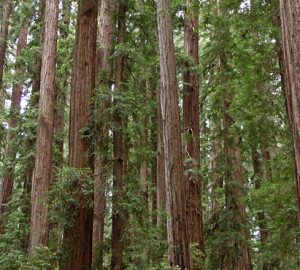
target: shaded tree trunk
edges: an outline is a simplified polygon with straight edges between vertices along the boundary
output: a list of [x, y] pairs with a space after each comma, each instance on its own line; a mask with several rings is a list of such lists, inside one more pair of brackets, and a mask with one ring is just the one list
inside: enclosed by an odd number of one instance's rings
[[[94, 204], [93, 227], [93, 267], [96, 269], [103, 269], [103, 255], [101, 251], [101, 244], [103, 243], [104, 233], [105, 218], [106, 196], [105, 192], [106, 188], [106, 175], [105, 177], [106, 170], [103, 168], [108, 166], [107, 158], [108, 146], [108, 128], [106, 123], [108, 120], [108, 113], [103, 111], [107, 110], [110, 104], [106, 101], [101, 100], [99, 104], [99, 108], [95, 108], [95, 110], [99, 109], [105, 115], [101, 120], [99, 119], [98, 131], [99, 137], [99, 149], [96, 149], [95, 166]], [[96, 83], [101, 92], [103, 88], [108, 88], [110, 91], [112, 78], [112, 62], [108, 59], [112, 52], [112, 43], [114, 36], [115, 23], [113, 17], [113, 12], [115, 12], [116, 5], [116, 1], [103, 0], [101, 2], [99, 32], [99, 41], [101, 45], [101, 49], [98, 50], [97, 61], [97, 68], [98, 76], [100, 76], [99, 83]]]
[[164, 227], [164, 231], [163, 238], [167, 239], [167, 229], [165, 220], [165, 216], [164, 214], [166, 210], [166, 191], [165, 168], [165, 156], [164, 152], [163, 131], [162, 111], [161, 109], [160, 88], [157, 95], [157, 126], [158, 130], [157, 155], [157, 209], [159, 213], [157, 218], [158, 226], [163, 227]]
[[[254, 173], [254, 177], [255, 189], [260, 189], [261, 177], [261, 172], [260, 168], [258, 152], [256, 148], [252, 150], [252, 161]], [[259, 224], [260, 238], [262, 246], [264, 245], [268, 236], [266, 229], [265, 222], [265, 215], [263, 211], [259, 211], [258, 216]], [[263, 268], [263, 270], [270, 270], [270, 266], [266, 263], [264, 263]]]
[[[250, 251], [247, 245], [246, 241], [248, 238], [248, 233], [245, 228], [246, 222], [246, 212], [244, 204], [239, 199], [244, 196], [244, 183], [242, 169], [240, 142], [239, 138], [235, 136], [232, 141], [229, 138], [230, 127], [232, 126], [232, 121], [225, 110], [224, 126], [225, 130], [225, 140], [224, 145], [225, 149], [226, 167], [225, 187], [226, 197], [226, 209], [228, 217], [227, 220], [228, 231], [235, 231], [235, 236], [231, 241], [231, 245], [228, 249], [227, 256], [227, 269], [246, 270], [252, 270]], [[225, 101], [223, 106], [228, 110], [230, 106], [229, 103]]]
[[[90, 152], [91, 142], [89, 138], [82, 136], [82, 129], [87, 127], [92, 109], [91, 100], [95, 86], [96, 58], [97, 17], [98, 9], [98, 0], [87, 1], [83, 0], [79, 0], [78, 5], [75, 46], [74, 50], [71, 87], [70, 110], [69, 141], [69, 166], [75, 168], [89, 168], [93, 170], [93, 157]], [[73, 214], [75, 223], [65, 231], [63, 243], [64, 249], [68, 251], [68, 255], [65, 261], [65, 265], [62, 265], [62, 269], [78, 270], [81, 269], [91, 269], [92, 251], [93, 208], [87, 204], [87, 199], [83, 194], [77, 195], [77, 204], [74, 208]], [[80, 190], [80, 184], [73, 188]]]
[[[13, 145], [13, 140], [17, 134], [14, 130], [17, 126], [20, 113], [20, 104], [22, 92], [22, 83], [19, 83], [13, 87], [9, 119], [9, 128], [7, 136], [7, 143], [4, 156], [4, 169], [2, 183], [0, 193], [0, 234], [4, 233], [4, 227], [2, 224], [3, 220], [2, 219], [4, 213], [6, 212], [4, 204], [8, 202], [13, 190], [14, 179], [13, 175], [14, 171], [14, 163], [17, 150]], [[27, 42], [28, 23], [27, 22], [20, 33], [17, 46], [17, 50], [16, 54], [17, 58], [21, 56], [23, 48], [26, 46]], [[16, 64], [16, 69], [15, 73], [17, 78], [19, 78], [23, 71], [23, 68], [19, 67]]]
[[[125, 239], [123, 239], [126, 225], [124, 210], [122, 208], [122, 202], [124, 193], [125, 179], [124, 172], [126, 168], [124, 157], [125, 147], [124, 149], [123, 128], [123, 122], [121, 110], [116, 109], [114, 113], [114, 120], [117, 126], [113, 133], [113, 148], [114, 156], [113, 177], [114, 175], [113, 184], [114, 192], [113, 196], [112, 223], [112, 239], [111, 246], [112, 250], [111, 265], [111, 270], [121, 270], [123, 261], [123, 251], [125, 244]], [[114, 83], [116, 95], [122, 93], [122, 87], [125, 58], [123, 52], [116, 58], [115, 69], [115, 83]], [[126, 4], [120, 0], [119, 5], [118, 32], [117, 41], [118, 45], [123, 44], [125, 41], [126, 24], [125, 26], [126, 16]], [[113, 103], [121, 102], [119, 99]]]
[[[152, 160], [151, 172], [152, 190], [151, 196], [152, 198], [152, 224], [153, 226], [157, 225], [157, 208], [158, 210], [157, 203], [157, 166], [158, 168], [157, 160], [157, 156], [155, 155]], [[158, 131], [157, 133], [158, 127], [157, 119], [158, 115], [158, 109], [156, 105], [155, 105], [152, 111], [151, 124], [150, 132], [151, 140], [151, 147], [153, 152], [156, 152], [158, 147]], [[157, 89], [156, 85], [157, 77], [157, 73], [153, 71], [153, 81], [156, 82], [152, 84], [151, 91], [151, 99], [153, 100], [157, 100]]]
[[[211, 161], [211, 166], [213, 182], [212, 187], [212, 208], [213, 212], [215, 212], [220, 208], [218, 200], [221, 197], [216, 194], [217, 190], [222, 188], [223, 186], [223, 181], [222, 174], [221, 176], [219, 170], [220, 162], [220, 158], [222, 146], [221, 145], [221, 141], [220, 137], [216, 137], [214, 140], [212, 148]], [[216, 126], [213, 129], [216, 135], [217, 130]]]
[[[189, 240], [189, 243], [196, 243], [199, 250], [201, 250], [204, 256], [203, 220], [202, 211], [202, 185], [199, 172], [200, 170], [200, 141], [199, 118], [199, 90], [198, 73], [191, 70], [199, 65], [198, 55], [199, 51], [198, 44], [199, 40], [198, 31], [198, 6], [197, 1], [186, 0], [186, 13], [184, 33], [184, 50], [187, 55], [193, 59], [194, 64], [186, 63], [186, 71], [184, 75], [183, 102], [183, 124], [185, 139], [184, 148], [185, 168], [187, 172], [185, 179], [187, 187], [187, 228]], [[200, 269], [194, 264], [192, 268], [195, 269]]]
[[[59, 155], [55, 162], [55, 167], [62, 168], [64, 161], [63, 155], [64, 145], [64, 138], [63, 133], [65, 125], [64, 116], [65, 112], [66, 96], [66, 90], [68, 87], [68, 81], [69, 73], [61, 75], [58, 81], [60, 86], [56, 86], [54, 116], [55, 114], [54, 123], [54, 134], [55, 144], [58, 150]], [[64, 28], [60, 30], [61, 34], [61, 38], [65, 40], [68, 38], [69, 34], [70, 16], [71, 8], [71, 4], [70, 0], [63, 0], [62, 3], [61, 20], [64, 25]], [[64, 59], [66, 58], [66, 54], [63, 54], [62, 57]]]
[[58, 12], [58, 0], [46, 1], [45, 12], [45, 33], [43, 45], [42, 56], [41, 83], [39, 106], [38, 131], [37, 138], [37, 145], [35, 161], [35, 165], [32, 182], [31, 203], [32, 207], [31, 212], [30, 240], [29, 245], [29, 256], [34, 256], [34, 249], [38, 246], [48, 246], [49, 230], [48, 207], [47, 199], [51, 181], [52, 155], [53, 124], [54, 122], [54, 105], [55, 83], [56, 58], [57, 42]]
[[171, 266], [180, 265], [178, 267], [190, 269], [190, 262], [188, 246], [188, 241], [186, 217], [186, 209], [185, 205], [186, 199], [185, 194], [186, 190], [186, 186], [183, 181], [183, 157], [181, 139], [180, 114], [178, 103], [178, 96], [174, 48], [171, 17], [170, 0], [157, 0], [157, 13], [160, 67], [161, 75], [161, 102], [163, 129], [163, 138], [165, 161], [165, 175], [166, 187], [167, 211], [169, 215], [167, 223], [169, 250], [169, 262]]
[[286, 102], [290, 127], [292, 135], [293, 150], [293, 154], [295, 173], [296, 187], [297, 191], [298, 213], [299, 223], [300, 221], [300, 94], [299, 90], [300, 86], [300, 38], [299, 31], [300, 23], [299, 19], [300, 13], [300, 0], [290, 1], [286, 1], [280, 0], [280, 11], [282, 35], [283, 53], [284, 51], [283, 60], [283, 72], [285, 75], [286, 81], [285, 89]]
[[3, 9], [2, 20], [0, 36], [0, 90], [2, 90], [3, 77], [3, 73], [5, 60], [6, 51], [8, 35], [9, 24], [9, 20], [11, 11], [11, 5], [10, 0], [5, 0], [3, 4]]

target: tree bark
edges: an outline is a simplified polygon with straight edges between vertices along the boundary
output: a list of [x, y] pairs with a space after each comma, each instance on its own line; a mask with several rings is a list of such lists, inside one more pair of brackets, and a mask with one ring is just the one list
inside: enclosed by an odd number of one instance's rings
[[175, 53], [173, 39], [171, 16], [170, 0], [157, 0], [158, 37], [159, 43], [161, 79], [161, 103], [163, 127], [163, 137], [165, 161], [165, 175], [166, 187], [167, 211], [169, 215], [167, 223], [168, 232], [169, 254], [169, 262], [171, 266], [180, 265], [178, 267], [190, 269], [190, 260], [189, 255], [185, 204], [186, 200], [185, 194], [186, 190], [186, 186], [183, 181], [183, 157], [181, 139], [180, 114], [178, 103], [178, 96], [176, 72], [175, 59]]
[[[7, 136], [7, 143], [4, 156], [4, 169], [1, 189], [0, 192], [0, 234], [4, 234], [4, 227], [2, 224], [3, 220], [2, 219], [4, 213], [6, 212], [4, 204], [8, 202], [13, 190], [14, 178], [13, 176], [14, 168], [13, 164], [14, 162], [17, 150], [13, 145], [13, 140], [17, 133], [13, 130], [17, 127], [20, 110], [20, 104], [22, 92], [22, 83], [18, 83], [20, 84], [13, 86], [9, 119], [9, 128]], [[20, 33], [17, 46], [17, 50], [16, 54], [17, 58], [21, 56], [23, 48], [26, 46], [27, 42], [28, 23], [26, 23]], [[16, 66], [16, 77], [18, 77], [22, 74], [23, 68]]]
[[295, 177], [297, 193], [298, 211], [298, 217], [300, 223], [300, 91], [299, 93], [300, 85], [300, 36], [299, 31], [300, 23], [299, 19], [300, 13], [300, 0], [290, 1], [286, 1], [280, 0], [280, 14], [281, 20], [282, 40], [284, 56], [283, 59], [283, 71], [286, 78], [285, 93], [289, 122], [292, 135], [294, 165], [295, 171]]
[[[75, 168], [89, 168], [93, 170], [93, 157], [90, 152], [91, 142], [89, 138], [82, 136], [82, 129], [87, 126], [92, 109], [91, 100], [95, 86], [96, 56], [97, 20], [98, 6], [98, 0], [84, 1], [86, 0], [79, 0], [78, 5], [75, 46], [74, 50], [71, 87], [70, 110], [69, 141], [69, 166]], [[68, 251], [68, 255], [65, 261], [65, 265], [62, 265], [62, 269], [76, 270], [83, 269], [91, 269], [92, 251], [93, 208], [86, 204], [86, 198], [82, 194], [77, 196], [77, 205], [74, 209], [73, 213], [75, 222], [65, 231], [63, 243], [64, 249]], [[80, 186], [76, 186], [75, 189], [80, 189]]]
[[3, 9], [2, 20], [0, 36], [0, 90], [2, 90], [3, 77], [3, 73], [5, 60], [6, 51], [8, 35], [9, 24], [9, 20], [11, 11], [11, 5], [10, 0], [5, 0], [3, 4]]
[[[124, 173], [125, 169], [124, 150], [124, 142], [122, 128], [123, 130], [123, 122], [121, 110], [116, 109], [114, 115], [114, 121], [116, 122], [117, 126], [113, 133], [113, 148], [114, 156], [113, 177], [114, 175], [113, 184], [114, 192], [113, 196], [112, 223], [112, 239], [111, 246], [112, 250], [111, 265], [111, 270], [121, 270], [123, 261], [123, 251], [125, 244], [123, 237], [124, 237], [125, 227], [126, 223], [124, 210], [122, 208], [122, 202], [124, 193], [125, 179]], [[114, 83], [116, 95], [122, 93], [122, 88], [124, 65], [125, 58], [123, 52], [116, 58], [115, 69], [115, 83]], [[117, 44], [119, 45], [125, 43], [125, 37], [126, 27], [125, 23], [126, 19], [126, 4], [120, 0], [119, 5], [118, 31]]]
[[[184, 33], [184, 51], [195, 62], [191, 65], [188, 60], [185, 66], [186, 70], [184, 74], [183, 103], [183, 123], [185, 139], [184, 148], [185, 167], [186, 175], [185, 180], [187, 187], [187, 228], [189, 239], [189, 243], [195, 243], [197, 248], [204, 254], [203, 222], [202, 209], [202, 185], [199, 172], [200, 170], [200, 140], [199, 117], [199, 88], [198, 75], [197, 71], [193, 71], [192, 68], [196, 68], [199, 64], [198, 54], [199, 52], [198, 44], [199, 40], [198, 31], [198, 6], [197, 1], [190, 0], [186, 0], [186, 13]], [[200, 269], [194, 265], [193, 265], [192, 269]], [[203, 258], [198, 259], [204, 259], [204, 255]]]
[[39, 106], [38, 131], [37, 138], [37, 145], [34, 171], [32, 183], [31, 204], [32, 204], [31, 215], [30, 237], [29, 250], [29, 256], [34, 256], [34, 249], [38, 246], [48, 246], [49, 230], [48, 207], [47, 199], [51, 181], [53, 125], [54, 121], [54, 105], [55, 83], [56, 58], [57, 42], [58, 12], [58, 0], [46, 1], [45, 14], [45, 33], [43, 45], [42, 56], [41, 83]]
[[[95, 166], [94, 204], [93, 227], [93, 255], [92, 262], [95, 269], [103, 269], [103, 255], [101, 251], [101, 244], [103, 243], [104, 233], [105, 217], [106, 197], [105, 193], [106, 187], [106, 180], [104, 167], [108, 167], [107, 159], [108, 143], [108, 129], [106, 123], [108, 117], [108, 113], [104, 112], [104, 119], [100, 120], [98, 132], [99, 136], [99, 149], [96, 149]], [[115, 12], [116, 5], [116, 1], [106, 0], [101, 1], [99, 32], [99, 41], [101, 45], [101, 49], [98, 50], [97, 61], [97, 71], [101, 77], [99, 82], [96, 86], [100, 89], [104, 87], [111, 88], [112, 66], [112, 62], [108, 59], [112, 52], [112, 43], [114, 36], [115, 22], [113, 18], [113, 12]], [[101, 112], [105, 111], [109, 106], [109, 102], [101, 100], [99, 106]]]
[[[240, 142], [239, 138], [236, 136], [231, 140], [229, 139], [230, 129], [232, 125], [232, 120], [225, 110], [224, 126], [225, 130], [225, 140], [224, 145], [225, 149], [226, 167], [225, 187], [226, 197], [226, 210], [230, 216], [227, 221], [228, 231], [232, 230], [237, 234], [231, 241], [231, 245], [228, 249], [227, 256], [227, 269], [246, 270], [252, 270], [250, 251], [247, 245], [246, 241], [248, 238], [248, 233], [245, 228], [246, 222], [246, 212], [244, 204], [239, 199], [245, 195], [243, 190], [244, 184], [242, 169]], [[224, 105], [226, 111], [230, 107], [229, 103], [225, 100]]]
[[164, 228], [163, 238], [167, 239], [167, 231], [165, 219], [165, 215], [164, 214], [166, 210], [166, 191], [165, 168], [165, 158], [164, 151], [163, 132], [162, 111], [161, 109], [160, 88], [157, 95], [157, 126], [158, 130], [157, 155], [157, 205], [158, 215], [157, 219], [158, 225], [159, 226]]

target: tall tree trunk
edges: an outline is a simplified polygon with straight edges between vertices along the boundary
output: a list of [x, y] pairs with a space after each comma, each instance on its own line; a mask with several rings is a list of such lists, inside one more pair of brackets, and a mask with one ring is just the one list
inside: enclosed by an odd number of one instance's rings
[[[111, 265], [111, 270], [121, 270], [123, 261], [123, 251], [125, 244], [123, 237], [124, 237], [125, 225], [126, 224], [124, 211], [122, 208], [122, 202], [124, 193], [125, 179], [124, 173], [125, 169], [124, 150], [124, 142], [122, 128], [123, 130], [123, 121], [121, 112], [117, 109], [114, 114], [114, 120], [117, 124], [117, 129], [113, 133], [113, 148], [114, 156], [113, 177], [114, 175], [113, 184], [114, 192], [113, 196], [112, 229], [112, 239], [111, 246], [112, 250]], [[122, 93], [122, 88], [124, 65], [125, 58], [123, 52], [116, 58], [115, 69], [115, 81], [114, 83], [116, 95]], [[126, 4], [121, 0], [119, 0], [119, 7], [118, 30], [117, 44], [119, 45], [125, 43], [125, 37], [126, 27], [125, 23], [126, 19]], [[115, 101], [116, 103], [121, 101]]]
[[[199, 250], [201, 250], [204, 256], [203, 220], [202, 213], [202, 185], [199, 172], [200, 168], [200, 141], [199, 118], [199, 85], [197, 72], [190, 70], [199, 65], [198, 54], [198, 44], [199, 40], [198, 31], [198, 6], [197, 1], [190, 0], [186, 0], [186, 13], [184, 33], [184, 49], [186, 54], [193, 59], [194, 63], [191, 65], [188, 61], [186, 64], [186, 71], [184, 75], [183, 104], [183, 123], [185, 138], [184, 150], [185, 164], [185, 169], [187, 172], [185, 179], [187, 187], [187, 228], [189, 240], [189, 243], [196, 243]], [[194, 265], [193, 265], [193, 269], [200, 269]]]
[[[252, 161], [254, 173], [255, 182], [255, 189], [259, 190], [260, 189], [261, 179], [261, 172], [260, 168], [258, 152], [256, 148], [254, 148], [252, 152]], [[261, 242], [262, 246], [265, 244], [267, 237], [267, 235], [265, 223], [265, 215], [263, 211], [260, 211], [258, 214], [259, 225], [260, 237]], [[263, 268], [263, 270], [270, 270], [270, 266], [266, 263], [264, 263]]]
[[37, 139], [37, 145], [34, 171], [32, 183], [31, 204], [32, 204], [31, 215], [30, 237], [29, 250], [29, 256], [34, 256], [34, 249], [38, 246], [48, 246], [49, 230], [48, 207], [47, 199], [51, 181], [52, 149], [53, 128], [54, 118], [54, 105], [55, 83], [56, 58], [57, 42], [58, 12], [58, 0], [50, 0], [46, 2], [45, 11], [45, 35], [43, 44], [42, 57], [41, 82], [41, 87], [39, 105], [38, 132]]
[[[2, 224], [3, 220], [2, 219], [4, 213], [6, 212], [4, 204], [8, 202], [13, 190], [13, 182], [14, 184], [13, 171], [14, 173], [13, 164], [15, 159], [16, 151], [15, 147], [13, 147], [13, 139], [15, 138], [16, 134], [14, 130], [17, 126], [20, 112], [20, 104], [22, 92], [22, 83], [18, 83], [20, 84], [13, 86], [9, 119], [9, 128], [7, 136], [7, 143], [4, 156], [4, 169], [2, 183], [0, 191], [0, 234], [4, 233], [4, 227]], [[16, 55], [18, 60], [22, 53], [23, 48], [26, 46], [27, 42], [28, 23], [27, 22], [21, 31], [19, 36]], [[22, 73], [23, 69], [16, 65], [16, 77], [19, 77]]]
[[[106, 187], [106, 179], [104, 167], [108, 167], [107, 159], [108, 143], [108, 129], [105, 122], [108, 120], [108, 113], [104, 112], [104, 119], [100, 120], [98, 131], [99, 137], [99, 149], [96, 149], [95, 166], [94, 204], [93, 227], [93, 252], [92, 262], [95, 269], [103, 269], [103, 254], [101, 251], [101, 244], [103, 243], [104, 233], [105, 217], [106, 197], [105, 193]], [[113, 18], [113, 12], [115, 12], [116, 5], [116, 1], [103, 0], [101, 2], [99, 32], [99, 41], [101, 45], [101, 49], [99, 49], [97, 57], [97, 72], [100, 77], [100, 81], [97, 84], [97, 88], [111, 88], [112, 66], [112, 62], [108, 59], [112, 52], [112, 43], [114, 36], [115, 22]], [[102, 113], [109, 108], [109, 102], [101, 100], [98, 108]]]
[[300, 72], [299, 68], [300, 64], [300, 37], [299, 33], [300, 23], [299, 19], [300, 13], [300, 0], [288, 1], [280, 0], [280, 14], [281, 20], [282, 40], [284, 56], [283, 71], [286, 77], [285, 93], [289, 122], [292, 135], [293, 150], [293, 154], [295, 173], [296, 187], [297, 191], [298, 213], [299, 223], [300, 221], [300, 91], [299, 93], [300, 85]]
[[175, 54], [172, 29], [170, 0], [158, 0], [157, 5], [158, 37], [159, 43], [161, 79], [161, 103], [163, 127], [163, 137], [165, 161], [166, 199], [167, 197], [167, 211], [169, 215], [167, 223], [169, 248], [169, 262], [171, 266], [180, 265], [178, 267], [190, 269], [190, 262], [188, 246], [188, 241], [186, 217], [186, 209], [185, 205], [186, 199], [185, 194], [186, 190], [186, 186], [183, 181], [183, 157], [181, 139], [180, 114], [178, 103], [178, 96], [176, 72], [175, 59]]
[[[64, 143], [64, 138], [63, 133], [65, 125], [64, 116], [65, 112], [66, 94], [66, 90], [68, 86], [68, 80], [69, 74], [64, 74], [64, 76], [60, 76], [59, 80], [61, 87], [57, 86], [55, 97], [55, 101], [54, 116], [55, 114], [54, 123], [54, 134], [55, 144], [59, 151], [59, 156], [55, 162], [58, 168], [62, 168], [64, 161], [63, 157]], [[65, 27], [61, 31], [61, 38], [65, 40], [68, 38], [69, 34], [70, 16], [71, 8], [71, 4], [70, 0], [63, 0], [62, 3], [61, 20]], [[64, 58], [67, 56], [63, 53], [62, 57]]]
[[[155, 155], [152, 160], [151, 171], [152, 191], [151, 195], [152, 199], [152, 224], [153, 226], [157, 225], [157, 208], [158, 210], [157, 203], [157, 165], [158, 167], [157, 160], [157, 156]], [[158, 109], [156, 105], [155, 104], [152, 111], [151, 124], [150, 132], [151, 142], [151, 147], [153, 152], [156, 152], [158, 147], [158, 131], [157, 133], [158, 127], [157, 121], [158, 115]], [[157, 100], [157, 89], [156, 85], [157, 77], [157, 73], [153, 71], [153, 81], [155, 82], [151, 87], [151, 99], [153, 100]]]
[[[223, 179], [219, 172], [220, 160], [222, 146], [221, 145], [221, 141], [220, 137], [216, 137], [213, 142], [211, 158], [211, 166], [213, 182], [212, 187], [212, 208], [213, 212], [216, 212], [219, 208], [219, 203], [218, 199], [221, 199], [219, 198], [221, 197], [214, 193], [219, 189], [223, 187]], [[217, 125], [213, 128], [214, 131], [215, 136], [219, 136], [215, 134], [218, 132]]]
[[158, 219], [157, 217], [158, 226], [163, 227], [164, 227], [164, 232], [165, 240], [167, 237], [167, 231], [164, 214], [166, 210], [166, 191], [165, 168], [165, 156], [164, 151], [163, 132], [163, 128], [162, 113], [161, 106], [160, 89], [157, 94], [157, 124], [158, 132], [157, 153], [158, 151], [157, 158], [157, 201]]
[[[93, 157], [90, 151], [91, 143], [90, 139], [82, 136], [82, 130], [89, 122], [89, 117], [92, 110], [91, 100], [95, 86], [96, 56], [97, 20], [98, 6], [98, 0], [84, 1], [86, 0], [78, 0], [78, 7], [75, 46], [74, 50], [71, 87], [70, 110], [69, 141], [69, 166], [75, 168], [89, 168], [93, 170]], [[87, 200], [83, 194], [77, 195], [77, 204], [74, 208], [73, 214], [74, 216], [74, 224], [64, 232], [63, 248], [68, 251], [68, 255], [62, 268], [72, 270], [87, 269], [91, 269], [92, 251], [92, 236], [93, 208], [86, 204]], [[80, 185], [76, 185], [75, 189], [80, 189]]]
[[6, 49], [7, 45], [8, 33], [9, 25], [9, 21], [11, 10], [11, 5], [10, 0], [5, 0], [3, 4], [3, 8], [2, 21], [0, 35], [0, 84], [1, 96], [3, 92], [2, 90], [3, 76], [3, 74], [5, 59]]
[[[225, 179], [226, 201], [226, 208], [229, 216], [227, 221], [228, 231], [233, 230], [236, 234], [231, 242], [231, 246], [228, 250], [227, 259], [227, 269], [246, 270], [252, 270], [250, 251], [247, 245], [246, 241], [248, 238], [248, 233], [245, 228], [246, 222], [246, 212], [244, 204], [239, 199], [245, 195], [243, 190], [244, 184], [242, 169], [240, 142], [239, 138], [235, 136], [233, 140], [229, 140], [230, 129], [232, 125], [232, 121], [225, 110], [224, 128], [225, 126], [225, 142], [224, 142], [226, 161], [226, 175]], [[227, 110], [230, 106], [229, 103], [225, 101], [224, 106]]]

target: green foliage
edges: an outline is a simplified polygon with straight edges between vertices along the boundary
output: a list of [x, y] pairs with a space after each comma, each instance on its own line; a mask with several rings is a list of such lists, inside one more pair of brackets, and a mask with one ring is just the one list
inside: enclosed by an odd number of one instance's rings
[[50, 195], [50, 199], [51, 203], [50, 212], [51, 221], [55, 224], [58, 223], [63, 230], [69, 228], [75, 223], [73, 210], [79, 205], [83, 205], [86, 207], [93, 207], [93, 196], [94, 180], [90, 169], [79, 169], [67, 167], [57, 174], [57, 181], [53, 183], [51, 188]]

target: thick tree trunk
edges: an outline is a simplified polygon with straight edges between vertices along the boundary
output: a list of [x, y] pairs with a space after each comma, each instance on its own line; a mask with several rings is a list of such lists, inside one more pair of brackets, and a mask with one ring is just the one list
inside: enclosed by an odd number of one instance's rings
[[[108, 115], [106, 112], [104, 119], [99, 120], [99, 149], [96, 149], [95, 166], [94, 206], [93, 225], [93, 255], [92, 260], [94, 269], [102, 269], [103, 257], [101, 250], [101, 245], [103, 241], [104, 235], [105, 216], [106, 198], [105, 192], [106, 188], [106, 180], [104, 167], [107, 167], [107, 158], [106, 153], [108, 150], [108, 129], [105, 122], [107, 121]], [[97, 83], [97, 88], [111, 88], [112, 66], [112, 62], [108, 59], [112, 52], [112, 43], [114, 36], [115, 23], [113, 17], [113, 13], [116, 7], [116, 1], [105, 0], [101, 1], [99, 32], [99, 40], [101, 45], [101, 49], [99, 49], [97, 57], [97, 72], [101, 77], [99, 83]], [[99, 108], [102, 112], [108, 108], [110, 102], [100, 101]]]
[[188, 241], [186, 217], [186, 209], [185, 205], [186, 199], [186, 186], [183, 181], [183, 157], [181, 139], [180, 114], [178, 103], [178, 96], [176, 72], [175, 59], [175, 53], [173, 39], [171, 16], [170, 0], [157, 0], [158, 37], [159, 43], [161, 79], [161, 102], [163, 129], [163, 137], [165, 161], [166, 199], [167, 197], [167, 211], [169, 215], [167, 223], [169, 248], [169, 262], [172, 267], [178, 265], [182, 268], [190, 269], [190, 262], [188, 246]]
[[[111, 245], [112, 249], [111, 266], [111, 270], [121, 270], [123, 261], [123, 251], [125, 243], [123, 238], [126, 224], [124, 211], [122, 208], [122, 203], [124, 191], [125, 181], [124, 170], [125, 172], [124, 147], [124, 142], [122, 128], [123, 130], [123, 121], [121, 112], [117, 109], [114, 114], [114, 120], [117, 124], [117, 130], [114, 130], [113, 135], [113, 144], [114, 160], [113, 173], [114, 177], [113, 182], [114, 192], [113, 196], [112, 229], [112, 240]], [[118, 35], [117, 41], [118, 45], [125, 43], [125, 37], [126, 27], [125, 23], [126, 19], [126, 4], [120, 0], [119, 3]], [[117, 95], [122, 92], [122, 88], [124, 65], [125, 58], [122, 53], [116, 58], [115, 69], [115, 91]]]
[[299, 68], [300, 64], [300, 32], [299, 34], [300, 23], [299, 19], [300, 15], [300, 0], [288, 1], [280, 0], [280, 11], [282, 35], [283, 53], [284, 51], [283, 64], [283, 71], [286, 78], [285, 93], [289, 122], [292, 135], [294, 165], [295, 169], [295, 176], [297, 192], [298, 212], [299, 223], [300, 221], [300, 90], [300, 72]]
[[[91, 104], [91, 100], [95, 86], [96, 56], [97, 17], [98, 9], [98, 0], [87, 1], [83, 0], [79, 0], [78, 5], [75, 46], [74, 50], [72, 74], [69, 135], [69, 166], [75, 168], [89, 168], [93, 170], [93, 158], [90, 152], [91, 143], [90, 139], [82, 136], [82, 129], [87, 126], [92, 108]], [[64, 249], [68, 251], [68, 255], [62, 268], [72, 270], [87, 269], [91, 269], [92, 251], [92, 234], [93, 208], [86, 204], [87, 199], [82, 194], [77, 197], [78, 204], [74, 209], [74, 224], [64, 232]], [[80, 186], [76, 186], [75, 189], [80, 189]]]
[[55, 83], [56, 58], [57, 42], [58, 12], [58, 0], [46, 1], [45, 14], [45, 33], [43, 45], [42, 56], [41, 83], [39, 106], [37, 145], [34, 171], [32, 183], [31, 204], [32, 204], [31, 215], [30, 240], [29, 247], [29, 256], [34, 256], [34, 249], [38, 246], [48, 246], [49, 230], [48, 207], [47, 199], [51, 181], [52, 149], [53, 128], [54, 118], [54, 105]]
[[3, 4], [3, 8], [2, 21], [0, 35], [0, 84], [1, 96], [2, 94], [2, 90], [3, 74], [5, 59], [7, 43], [8, 35], [9, 21], [11, 10], [11, 5], [10, 0], [5, 0]]
[[[184, 73], [183, 106], [183, 121], [185, 140], [184, 148], [185, 168], [187, 172], [185, 179], [187, 187], [187, 226], [189, 242], [197, 244], [197, 248], [204, 254], [203, 223], [202, 210], [202, 185], [199, 172], [200, 168], [200, 141], [199, 118], [199, 85], [197, 72], [190, 70], [199, 64], [198, 55], [198, 44], [199, 40], [198, 31], [198, 9], [197, 1], [186, 0], [186, 13], [184, 33], [184, 49], [186, 54], [193, 59], [194, 63], [192, 65], [187, 62], [186, 65], [186, 72]], [[192, 269], [200, 269], [194, 265], [193, 265]]]
[[[3, 220], [2, 219], [3, 215], [5, 212], [5, 208], [4, 204], [8, 202], [13, 190], [14, 177], [13, 176], [14, 168], [13, 164], [15, 159], [16, 150], [13, 146], [13, 140], [16, 135], [14, 130], [17, 126], [20, 112], [20, 104], [22, 92], [22, 83], [20, 83], [13, 87], [11, 102], [9, 121], [9, 128], [7, 136], [7, 143], [4, 156], [4, 169], [2, 183], [0, 191], [0, 234], [4, 233], [4, 227], [2, 224]], [[18, 40], [16, 56], [18, 62], [18, 57], [20, 57], [23, 49], [26, 46], [27, 42], [28, 23], [27, 22], [21, 31]], [[16, 77], [19, 77], [22, 73], [23, 69], [17, 66], [16, 69]]]

